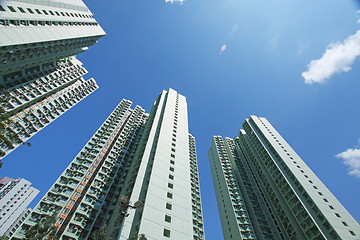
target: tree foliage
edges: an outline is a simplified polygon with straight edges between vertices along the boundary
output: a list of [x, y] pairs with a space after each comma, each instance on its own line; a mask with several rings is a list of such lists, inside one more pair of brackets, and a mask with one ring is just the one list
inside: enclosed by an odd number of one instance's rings
[[129, 237], [129, 240], [147, 240], [146, 236], [144, 235], [146, 234], [141, 234], [137, 235], [137, 233], [136, 233], [132, 235], [130, 239]]
[[33, 226], [28, 230], [27, 230], [25, 235], [26, 239], [27, 240], [55, 240], [59, 238], [56, 236], [56, 232], [57, 228], [55, 226], [56, 219], [57, 213], [55, 213], [51, 216], [49, 216], [44, 218], [35, 225]]
[[101, 228], [97, 230], [92, 233], [90, 239], [95, 240], [107, 240], [106, 235], [107, 230], [108, 228], [107, 224], [104, 224]]

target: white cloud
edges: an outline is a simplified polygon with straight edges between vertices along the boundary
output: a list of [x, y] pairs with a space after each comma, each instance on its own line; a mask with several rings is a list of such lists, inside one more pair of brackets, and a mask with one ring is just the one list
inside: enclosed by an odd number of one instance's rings
[[349, 175], [352, 175], [356, 177], [360, 178], [360, 149], [352, 148], [350, 148], [345, 151], [336, 155], [336, 157], [341, 159], [345, 162], [343, 163], [349, 167]]
[[315, 83], [313, 82], [321, 83], [332, 76], [333, 74], [341, 72], [347, 72], [351, 70], [351, 66], [355, 60], [360, 54], [360, 30], [355, 33], [357, 34], [352, 35], [345, 39], [343, 43], [339, 42], [334, 44], [330, 44], [321, 58], [316, 60], [312, 60], [308, 66], [308, 71], [302, 73], [303, 78], [305, 79], [305, 83], [310, 84]]
[[219, 55], [223, 54], [223, 53], [226, 49], [227, 48], [226, 44], [223, 44], [221, 47], [219, 54]]
[[165, 0], [166, 3], [169, 2], [173, 4], [173, 3], [177, 2], [181, 4], [183, 4], [184, 0]]

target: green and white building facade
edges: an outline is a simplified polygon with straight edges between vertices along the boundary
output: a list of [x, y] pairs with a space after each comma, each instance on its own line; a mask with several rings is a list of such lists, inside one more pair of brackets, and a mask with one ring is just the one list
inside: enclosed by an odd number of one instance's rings
[[237, 137], [224, 139], [220, 136], [214, 136], [208, 153], [223, 232], [225, 239], [347, 239], [351, 240], [360, 239], [360, 226], [342, 205], [266, 119], [261, 117], [252, 116], [243, 123], [243, 128]]
[[55, 1], [45, 0], [29, 0], [25, 1], [15, 0], [0, 1], [0, 79], [2, 120], [5, 130], [1, 132], [0, 141], [0, 157], [4, 157], [26, 140], [98, 88], [94, 79], [84, 80], [84, 76], [87, 72], [80, 61], [76, 59], [76, 55], [87, 50], [89, 46], [94, 45], [105, 33], [93, 17], [91, 12], [81, 0], [59, 0]]
[[115, 109], [41, 200], [27, 219], [15, 234], [13, 239], [23, 239], [25, 231], [40, 221], [53, 214], [57, 215], [57, 234], [62, 240], [79, 239], [96, 239], [97, 232], [101, 231], [106, 232], [106, 239], [135, 239], [142, 234], [148, 239], [176, 239], [180, 240], [193, 239], [204, 239], [203, 223], [195, 143], [194, 137], [189, 134], [188, 129], [187, 109], [186, 98], [175, 91], [170, 89], [161, 93], [155, 102], [149, 115], [139, 106], [131, 110], [131, 101], [123, 100]]

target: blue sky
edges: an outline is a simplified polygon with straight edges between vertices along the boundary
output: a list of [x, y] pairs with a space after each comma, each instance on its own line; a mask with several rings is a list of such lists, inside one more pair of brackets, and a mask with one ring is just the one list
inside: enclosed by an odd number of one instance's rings
[[149, 111], [158, 94], [164, 89], [173, 88], [186, 97], [188, 102], [190, 132], [196, 137], [205, 225], [206, 239], [222, 239], [221, 229], [207, 156], [207, 152], [213, 135], [235, 137], [246, 117], [252, 114], [266, 117], [359, 223], [360, 219], [359, 201], [360, 197], [360, 93], [360, 66], [359, 62], [360, 48], [359, 0], [295, 0], [291, 1], [277, 0], [212, 0], [208, 1], [188, 0], [183, 2], [110, 0], [102, 1], [89, 0], [85, 2], [94, 13], [97, 20], [108, 34], [79, 57], [89, 72], [87, 78], [94, 77], [100, 88], [30, 140], [32, 147], [22, 146], [4, 159], [4, 166], [0, 170], [0, 176], [22, 177], [32, 182], [41, 192], [32, 206], [40, 199], [123, 97], [130, 100]]

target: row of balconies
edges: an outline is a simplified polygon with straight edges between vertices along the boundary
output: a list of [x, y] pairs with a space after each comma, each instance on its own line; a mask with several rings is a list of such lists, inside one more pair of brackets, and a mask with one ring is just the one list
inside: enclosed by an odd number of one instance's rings
[[34, 26], [32, 27], [39, 26], [98, 26], [98, 22], [86, 22], [60, 21], [46, 21], [40, 20], [38, 21], [34, 20], [30, 20], [24, 19], [26, 20], [16, 19], [0, 19], [0, 26]]
[[70, 39], [54, 41], [49, 41], [47, 45], [34, 47], [28, 47], [32, 44], [26, 44], [22, 46], [24, 48], [13, 51], [13, 50], [5, 52], [0, 52], [0, 56], [3, 64], [20, 61], [20, 60], [24, 60], [27, 58], [31, 58], [43, 56], [61, 52], [66, 52], [67, 50], [78, 49], [83, 47], [87, 47], [95, 44], [99, 36], [95, 36], [93, 37], [87, 37], [79, 39]]

